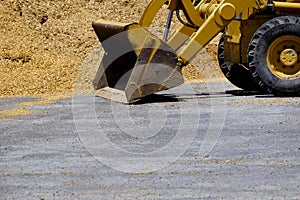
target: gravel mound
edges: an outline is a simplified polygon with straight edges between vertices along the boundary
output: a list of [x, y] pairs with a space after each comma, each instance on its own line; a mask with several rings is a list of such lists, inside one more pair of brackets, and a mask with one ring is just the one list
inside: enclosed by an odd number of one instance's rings
[[[118, 1], [98, 0], [55, 0], [51, 1], [37, 0], [32, 1], [20, 0], [8, 0], [6, 1], [0, 1], [0, 83], [0, 96], [33, 96], [47, 94], [71, 94], [73, 86], [76, 80], [81, 65], [86, 58], [99, 44], [91, 26], [91, 22], [98, 19], [102, 19], [126, 22], [138, 21], [144, 10], [149, 2], [149, 0], [122, 0]], [[210, 69], [194, 70], [196, 69], [190, 66], [184, 70], [186, 80], [191, 81], [200, 80], [202, 75], [210, 77], [216, 71]], [[214, 42], [206, 47], [206, 54], [215, 59], [216, 44]], [[205, 66], [209, 61], [205, 62], [200, 66]], [[221, 76], [217, 73], [216, 78]]]

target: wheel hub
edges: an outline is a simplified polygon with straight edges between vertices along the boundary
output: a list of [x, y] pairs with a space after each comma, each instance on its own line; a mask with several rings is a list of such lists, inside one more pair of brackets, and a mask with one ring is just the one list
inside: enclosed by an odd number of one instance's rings
[[288, 66], [292, 66], [297, 63], [298, 59], [298, 57], [297, 52], [293, 49], [286, 49], [282, 51], [280, 55], [280, 60], [283, 65]]
[[296, 36], [289, 35], [287, 36], [283, 36], [279, 38], [276, 39], [270, 46], [267, 53], [267, 60], [268, 66], [271, 72], [278, 77], [284, 79], [292, 80], [300, 77], [300, 38]]

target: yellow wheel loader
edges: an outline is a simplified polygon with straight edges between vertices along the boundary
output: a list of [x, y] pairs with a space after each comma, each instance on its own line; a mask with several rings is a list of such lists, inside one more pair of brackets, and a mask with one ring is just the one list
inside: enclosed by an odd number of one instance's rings
[[[287, 0], [281, 1], [259, 0], [152, 0], [137, 23], [120, 23], [101, 20], [91, 23], [100, 41], [105, 52], [93, 83], [96, 95], [124, 103], [132, 103], [145, 96], [180, 85], [185, 81], [181, 74], [181, 69], [189, 63], [202, 48], [218, 35], [222, 34], [218, 47], [218, 59], [220, 68], [229, 81], [238, 87], [247, 90], [260, 90], [275, 94], [292, 95], [300, 95], [300, 0]], [[150, 28], [162, 8], [168, 10], [163, 38], [159, 38]], [[170, 25], [178, 20], [180, 24], [172, 34], [170, 34]]]

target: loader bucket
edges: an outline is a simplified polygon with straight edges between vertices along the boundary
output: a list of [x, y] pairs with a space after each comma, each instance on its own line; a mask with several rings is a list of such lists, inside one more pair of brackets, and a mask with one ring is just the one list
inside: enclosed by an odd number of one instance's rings
[[96, 95], [102, 97], [116, 101], [126, 103], [133, 103], [141, 98], [159, 91], [168, 89], [180, 85], [184, 82], [180, 68], [177, 64], [177, 57], [174, 51], [165, 43], [152, 34], [147, 30], [136, 23], [128, 24], [118, 23], [101, 20], [93, 23], [93, 28], [99, 39], [105, 52], [93, 82]]

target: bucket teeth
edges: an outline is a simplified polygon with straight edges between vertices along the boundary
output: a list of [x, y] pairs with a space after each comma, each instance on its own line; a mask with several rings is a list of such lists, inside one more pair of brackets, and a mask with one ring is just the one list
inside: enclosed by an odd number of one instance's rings
[[105, 51], [105, 52], [93, 82], [96, 95], [102, 97], [116, 101], [126, 103], [131, 103], [136, 101], [143, 97], [154, 93], [163, 90], [178, 86], [184, 82], [180, 69], [177, 65], [177, 57], [175, 52], [164, 42], [139, 25], [134, 23], [130, 24], [124, 24], [112, 22], [107, 22], [102, 20], [93, 23], [93, 27]]

